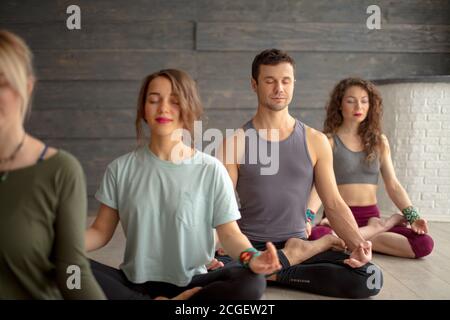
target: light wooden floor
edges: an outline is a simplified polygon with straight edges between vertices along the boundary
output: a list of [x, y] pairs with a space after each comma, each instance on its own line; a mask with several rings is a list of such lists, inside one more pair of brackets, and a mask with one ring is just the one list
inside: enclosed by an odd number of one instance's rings
[[[399, 299], [450, 299], [450, 223], [444, 223], [430, 222], [430, 233], [434, 240], [435, 244], [434, 250], [430, 256], [422, 259], [415, 260], [392, 257], [378, 254], [374, 254], [373, 262], [380, 266], [383, 271], [384, 279], [384, 285], [379, 295], [370, 299], [384, 299], [388, 300]], [[118, 267], [122, 260], [125, 240], [121, 226], [119, 226], [111, 242], [105, 247], [95, 252], [90, 253], [89, 257], [106, 264], [116, 267]], [[305, 300], [334, 299], [332, 298], [296, 291], [289, 289], [273, 287], [269, 287], [266, 292], [263, 298], [277, 300], [281, 299], [300, 300]], [[88, 224], [92, 221], [93, 217], [89, 217]]]

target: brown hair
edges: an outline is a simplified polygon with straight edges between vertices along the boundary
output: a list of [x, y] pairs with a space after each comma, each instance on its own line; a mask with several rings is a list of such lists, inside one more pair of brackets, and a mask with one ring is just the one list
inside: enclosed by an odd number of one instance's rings
[[9, 86], [19, 94], [22, 100], [22, 104], [21, 109], [24, 120], [26, 115], [29, 111], [28, 108], [30, 98], [28, 94], [28, 81], [30, 77], [34, 78], [34, 75], [32, 63], [32, 53], [22, 38], [12, 33], [5, 30], [0, 30], [0, 76], [3, 76], [7, 82]]
[[380, 93], [373, 83], [359, 78], [347, 78], [342, 80], [335, 86], [330, 95], [330, 98], [326, 106], [326, 118], [324, 122], [324, 128], [323, 132], [329, 136], [335, 134], [343, 122], [343, 118], [341, 108], [342, 100], [347, 89], [353, 86], [357, 86], [363, 89], [367, 92], [369, 100], [369, 107], [367, 116], [358, 128], [358, 134], [360, 137], [363, 144], [363, 149], [366, 154], [366, 161], [371, 161], [375, 159], [377, 155], [381, 150], [383, 145], [381, 139], [382, 131], [381, 127], [382, 111], [382, 99]]
[[138, 143], [141, 143], [145, 138], [144, 130], [142, 126], [142, 120], [145, 120], [145, 106], [147, 98], [147, 94], [148, 86], [152, 80], [158, 77], [164, 77], [171, 82], [173, 92], [178, 96], [181, 112], [181, 118], [183, 122], [183, 127], [193, 134], [194, 121], [200, 118], [203, 112], [203, 108], [200, 99], [195, 81], [185, 72], [177, 69], [164, 69], [146, 76], [143, 81], [140, 90], [137, 107], [137, 111], [135, 123], [137, 137]]
[[257, 83], [260, 69], [260, 65], [277, 65], [281, 63], [286, 62], [291, 64], [295, 71], [295, 63], [294, 59], [285, 52], [278, 49], [267, 49], [257, 55], [254, 59], [252, 65], [252, 77]]

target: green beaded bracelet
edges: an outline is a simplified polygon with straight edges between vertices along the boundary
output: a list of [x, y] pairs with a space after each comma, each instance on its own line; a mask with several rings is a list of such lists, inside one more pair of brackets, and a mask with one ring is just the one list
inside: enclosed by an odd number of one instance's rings
[[402, 212], [408, 223], [412, 225], [416, 220], [420, 219], [420, 217], [417, 208], [413, 207], [414, 206], [410, 206], [403, 209]]
[[239, 260], [242, 266], [246, 267], [244, 268], [249, 268], [249, 264], [252, 258], [260, 255], [262, 253], [256, 249], [252, 247], [253, 248], [249, 248], [241, 252], [240, 257], [239, 255]]
[[308, 208], [306, 211], [306, 218], [307, 222], [312, 223], [314, 221], [316, 214], [315, 212]]

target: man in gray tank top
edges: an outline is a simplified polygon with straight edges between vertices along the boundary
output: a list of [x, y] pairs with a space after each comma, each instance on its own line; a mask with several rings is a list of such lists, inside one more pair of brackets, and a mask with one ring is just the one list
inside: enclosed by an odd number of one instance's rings
[[[262, 52], [255, 57], [252, 67], [252, 87], [258, 98], [257, 114], [232, 136], [226, 138], [219, 153], [219, 157], [226, 167], [238, 194], [242, 218], [238, 223], [242, 231], [252, 242], [255, 247], [263, 249], [266, 242], [271, 241], [276, 245], [283, 269], [269, 278], [271, 283], [296, 288], [303, 291], [338, 297], [363, 298], [375, 295], [380, 291], [382, 284], [382, 274], [380, 269], [369, 262], [372, 255], [371, 242], [363, 240], [351, 211], [342, 199], [338, 191], [333, 170], [332, 151], [325, 135], [307, 126], [289, 114], [288, 106], [292, 99], [295, 80], [294, 75], [295, 61], [286, 53], [276, 49], [270, 49]], [[315, 241], [307, 241], [305, 213], [313, 182], [323, 203], [333, 229], [340, 238], [330, 235]], [[218, 259], [226, 264], [230, 260], [225, 256], [217, 255]], [[262, 157], [270, 149], [270, 159]], [[350, 254], [344, 253], [344, 248], [349, 250]], [[269, 164], [272, 170], [266, 170]]]

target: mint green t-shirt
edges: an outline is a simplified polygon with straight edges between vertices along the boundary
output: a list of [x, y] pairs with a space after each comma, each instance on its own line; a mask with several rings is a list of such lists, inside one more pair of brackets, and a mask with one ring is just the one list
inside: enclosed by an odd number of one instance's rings
[[101, 184], [95, 196], [98, 201], [118, 211], [123, 229], [127, 240], [123, 262], [120, 266], [130, 281], [136, 283], [143, 283], [147, 281], [160, 281], [182, 286], [188, 285], [194, 275], [206, 273], [205, 265], [214, 258], [214, 228], [219, 225], [237, 220], [240, 216], [231, 179], [220, 161], [209, 155], [196, 151], [193, 157], [178, 164], [158, 159], [146, 145], [118, 158], [108, 165]]

